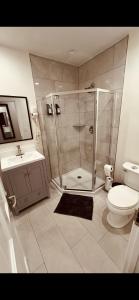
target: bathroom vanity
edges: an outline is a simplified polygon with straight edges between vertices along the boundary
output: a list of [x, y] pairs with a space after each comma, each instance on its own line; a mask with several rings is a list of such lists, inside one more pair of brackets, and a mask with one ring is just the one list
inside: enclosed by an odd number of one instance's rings
[[22, 156], [15, 156], [5, 157], [1, 159], [1, 164], [2, 178], [5, 189], [7, 193], [7, 199], [12, 210], [17, 215], [20, 211], [36, 202], [49, 196], [49, 186], [48, 181], [46, 164], [45, 157], [37, 151], [33, 151], [31, 152], [27, 152]]

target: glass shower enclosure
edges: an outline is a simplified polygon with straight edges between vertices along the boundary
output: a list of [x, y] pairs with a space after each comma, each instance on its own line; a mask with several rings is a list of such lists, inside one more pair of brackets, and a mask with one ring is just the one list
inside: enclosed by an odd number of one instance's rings
[[94, 191], [103, 185], [105, 181], [104, 170], [104, 164], [109, 164], [111, 161], [110, 152], [111, 154], [111, 137], [112, 129], [114, 93], [108, 90], [95, 88], [97, 89], [88, 89], [54, 93], [50, 94], [45, 97], [44, 103], [46, 107], [45, 127], [47, 138], [47, 142], [51, 172], [52, 181], [63, 190], [87, 191], [91, 192]]

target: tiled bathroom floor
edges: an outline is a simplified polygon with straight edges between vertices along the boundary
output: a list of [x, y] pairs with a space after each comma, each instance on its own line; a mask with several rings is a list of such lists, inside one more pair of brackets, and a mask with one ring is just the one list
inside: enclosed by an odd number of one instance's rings
[[[89, 172], [82, 168], [78, 168], [70, 172], [63, 174], [62, 178], [63, 182], [63, 186], [65, 186], [69, 189], [74, 189], [87, 190], [85, 189], [91, 190], [92, 188], [92, 174]], [[98, 177], [96, 177], [95, 189], [96, 189], [104, 184], [104, 180]], [[55, 178], [56, 182], [59, 182], [59, 178]], [[78, 176], [81, 176], [81, 178], [78, 178]]]
[[51, 198], [41, 201], [35, 205], [27, 209], [15, 218], [16, 227], [22, 242], [29, 266], [30, 272], [35, 273], [91, 273], [116, 273], [122, 272], [122, 268], [132, 222], [131, 222], [123, 229], [112, 229], [107, 223], [106, 218], [107, 214], [106, 199], [107, 193], [101, 189], [94, 197], [93, 219], [91, 221], [85, 219], [59, 214], [53, 212], [60, 199], [61, 195], [55, 188], [51, 187]]

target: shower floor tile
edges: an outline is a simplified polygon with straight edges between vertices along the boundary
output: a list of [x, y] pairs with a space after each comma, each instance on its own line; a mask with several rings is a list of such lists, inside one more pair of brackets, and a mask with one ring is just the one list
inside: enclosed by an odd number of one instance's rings
[[[92, 174], [84, 169], [82, 168], [78, 168], [74, 170], [67, 173], [63, 174], [62, 178], [63, 182], [63, 186], [66, 186], [66, 188], [70, 189], [91, 190], [92, 188]], [[100, 186], [104, 184], [104, 180], [103, 180], [97, 176], [96, 178], [95, 189], [99, 188]], [[58, 182], [58, 178], [55, 178], [55, 181]], [[80, 176], [80, 178], [77, 177]]]

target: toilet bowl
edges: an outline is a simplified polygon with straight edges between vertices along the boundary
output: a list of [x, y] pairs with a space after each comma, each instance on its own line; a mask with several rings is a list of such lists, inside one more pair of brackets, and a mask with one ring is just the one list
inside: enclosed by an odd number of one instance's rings
[[123, 164], [124, 178], [124, 185], [119, 185], [111, 188], [108, 193], [107, 200], [107, 204], [109, 211], [107, 218], [108, 223], [113, 227], [118, 228], [124, 227], [133, 217], [135, 212], [135, 209], [139, 207], [139, 165], [130, 162], [126, 162]]
[[134, 215], [135, 210], [138, 206], [139, 202], [139, 193], [136, 191], [127, 186], [123, 185], [119, 185], [114, 187], [108, 192], [107, 200], [107, 204], [109, 211], [108, 215], [107, 216], [107, 220], [110, 225], [115, 228], [119, 228], [123, 227], [130, 222]]

